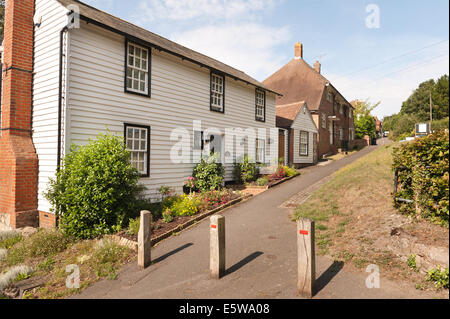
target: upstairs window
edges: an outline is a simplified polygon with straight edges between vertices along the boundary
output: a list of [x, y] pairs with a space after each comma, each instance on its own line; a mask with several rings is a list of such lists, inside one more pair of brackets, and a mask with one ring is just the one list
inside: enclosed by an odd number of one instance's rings
[[265, 145], [265, 140], [263, 139], [256, 139], [256, 159], [256, 163], [264, 163]]
[[327, 92], [327, 98], [328, 102], [332, 103], [332, 96], [331, 92]]
[[130, 92], [148, 96], [150, 96], [149, 81], [150, 66], [149, 59], [149, 50], [141, 46], [135, 44], [127, 42], [126, 67], [126, 78], [125, 85], [126, 92]]
[[223, 114], [224, 110], [224, 90], [225, 80], [224, 76], [219, 75], [214, 73], [211, 73], [211, 78], [210, 99], [210, 109], [214, 111], [222, 112]]
[[265, 91], [259, 90], [257, 88], [256, 92], [255, 103], [256, 103], [255, 110], [255, 117], [257, 121], [261, 121], [264, 122], [265, 120], [265, 103], [266, 105], [265, 98]]
[[130, 161], [133, 167], [137, 169], [140, 174], [144, 177], [149, 177], [149, 160], [150, 126], [144, 126], [128, 124], [125, 124], [125, 133], [126, 147], [130, 154]]
[[322, 121], [321, 125], [322, 123], [322, 128], [326, 129], [327, 117], [326, 113], [321, 113], [322, 117], [322, 120], [321, 123]]

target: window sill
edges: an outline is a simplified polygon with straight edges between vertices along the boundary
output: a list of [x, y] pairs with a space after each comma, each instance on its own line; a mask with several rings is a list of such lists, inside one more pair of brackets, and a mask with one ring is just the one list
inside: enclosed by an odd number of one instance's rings
[[224, 113], [224, 109], [223, 108], [213, 107], [215, 106], [210, 106], [210, 111], [212, 111], [220, 113]]
[[124, 92], [127, 93], [136, 95], [150, 98], [150, 93], [145, 93], [137, 92], [126, 89], [125, 90]]

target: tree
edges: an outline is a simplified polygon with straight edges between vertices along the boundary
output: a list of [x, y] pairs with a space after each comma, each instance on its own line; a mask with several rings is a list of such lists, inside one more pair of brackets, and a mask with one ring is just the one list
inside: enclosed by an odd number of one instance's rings
[[369, 137], [374, 137], [376, 132], [376, 127], [374, 119], [371, 113], [376, 107], [380, 105], [381, 101], [376, 102], [378, 103], [371, 104], [367, 98], [365, 101], [361, 101], [357, 100], [353, 105], [354, 109], [354, 117], [355, 133], [358, 138], [362, 138], [366, 135], [371, 136]]
[[433, 109], [433, 117], [432, 130], [444, 127], [448, 127], [447, 123], [449, 114], [449, 80], [448, 75], [444, 75], [435, 81], [433, 79], [421, 82], [416, 90], [409, 96], [407, 100], [403, 102], [399, 113], [388, 116], [383, 119], [383, 126], [385, 130], [390, 131], [390, 136], [397, 139], [409, 134], [414, 131], [415, 124], [421, 122], [428, 122], [430, 119], [430, 92], [431, 94]]
[[433, 108], [433, 119], [438, 120], [449, 116], [449, 82], [448, 75], [442, 75], [436, 82], [432, 79], [419, 84], [418, 88], [414, 91], [402, 105], [400, 113], [405, 114], [413, 114], [417, 116], [420, 121], [428, 121], [430, 118], [430, 93], [431, 93]]
[[358, 100], [354, 103], [353, 108], [354, 106], [354, 111], [355, 117], [361, 116], [365, 116], [370, 115], [373, 110], [380, 105], [381, 101], [376, 102], [378, 103], [372, 104], [370, 103], [368, 99], [364, 100], [366, 101], [360, 101]]
[[355, 131], [357, 138], [362, 138], [366, 135], [373, 137], [375, 136], [376, 128], [374, 118], [370, 114], [368, 115], [360, 116], [356, 119], [355, 120], [354, 125], [355, 123]]

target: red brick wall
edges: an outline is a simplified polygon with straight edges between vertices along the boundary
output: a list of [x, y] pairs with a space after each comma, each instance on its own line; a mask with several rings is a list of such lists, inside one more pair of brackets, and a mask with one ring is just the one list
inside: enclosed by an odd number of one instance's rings
[[36, 226], [38, 218], [37, 211], [37, 191], [38, 159], [31, 138], [31, 122], [32, 104], [31, 100], [32, 86], [33, 23], [34, 7], [34, 0], [7, 0], [5, 12], [3, 71], [1, 135], [0, 140], [0, 214], [9, 215], [10, 224], [12, 228], [27, 226]]
[[39, 211], [39, 226], [43, 228], [52, 228], [56, 226], [56, 215], [52, 213], [42, 212], [44, 211]]

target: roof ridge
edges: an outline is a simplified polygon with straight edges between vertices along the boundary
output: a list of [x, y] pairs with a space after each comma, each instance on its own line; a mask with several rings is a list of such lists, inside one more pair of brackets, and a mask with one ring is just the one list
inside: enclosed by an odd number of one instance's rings
[[302, 105], [306, 103], [304, 100], [302, 100], [300, 101], [294, 102], [280, 105], [276, 105], [277, 108], [292, 106], [299, 104], [303, 104]]
[[[195, 50], [189, 48], [176, 42], [162, 36], [149, 30], [139, 26], [131, 22], [118, 17], [105, 11], [99, 9], [83, 2], [79, 0], [56, 0], [64, 6], [66, 6], [71, 3], [78, 3], [91, 9], [115, 19], [119, 20], [123, 23], [127, 24], [132, 27], [148, 33], [162, 40], [163, 41], [167, 41], [176, 46], [181, 50], [189, 51], [194, 55], [198, 55], [201, 57], [209, 59], [215, 64], [219, 64], [228, 68], [239, 74], [244, 75], [249, 78], [256, 82], [262, 88], [271, 91], [270, 89], [265, 86], [262, 82], [249, 75], [243, 71], [223, 62]], [[227, 73], [226, 71], [220, 70], [220, 67], [212, 65], [209, 66], [219, 71]], [[230, 74], [230, 76], [238, 78], [238, 76]], [[244, 78], [240, 80], [246, 81]], [[179, 53], [173, 52], [177, 55]], [[250, 83], [254, 86], [256, 84]], [[280, 94], [278, 93], [273, 91], [275, 93]]]

